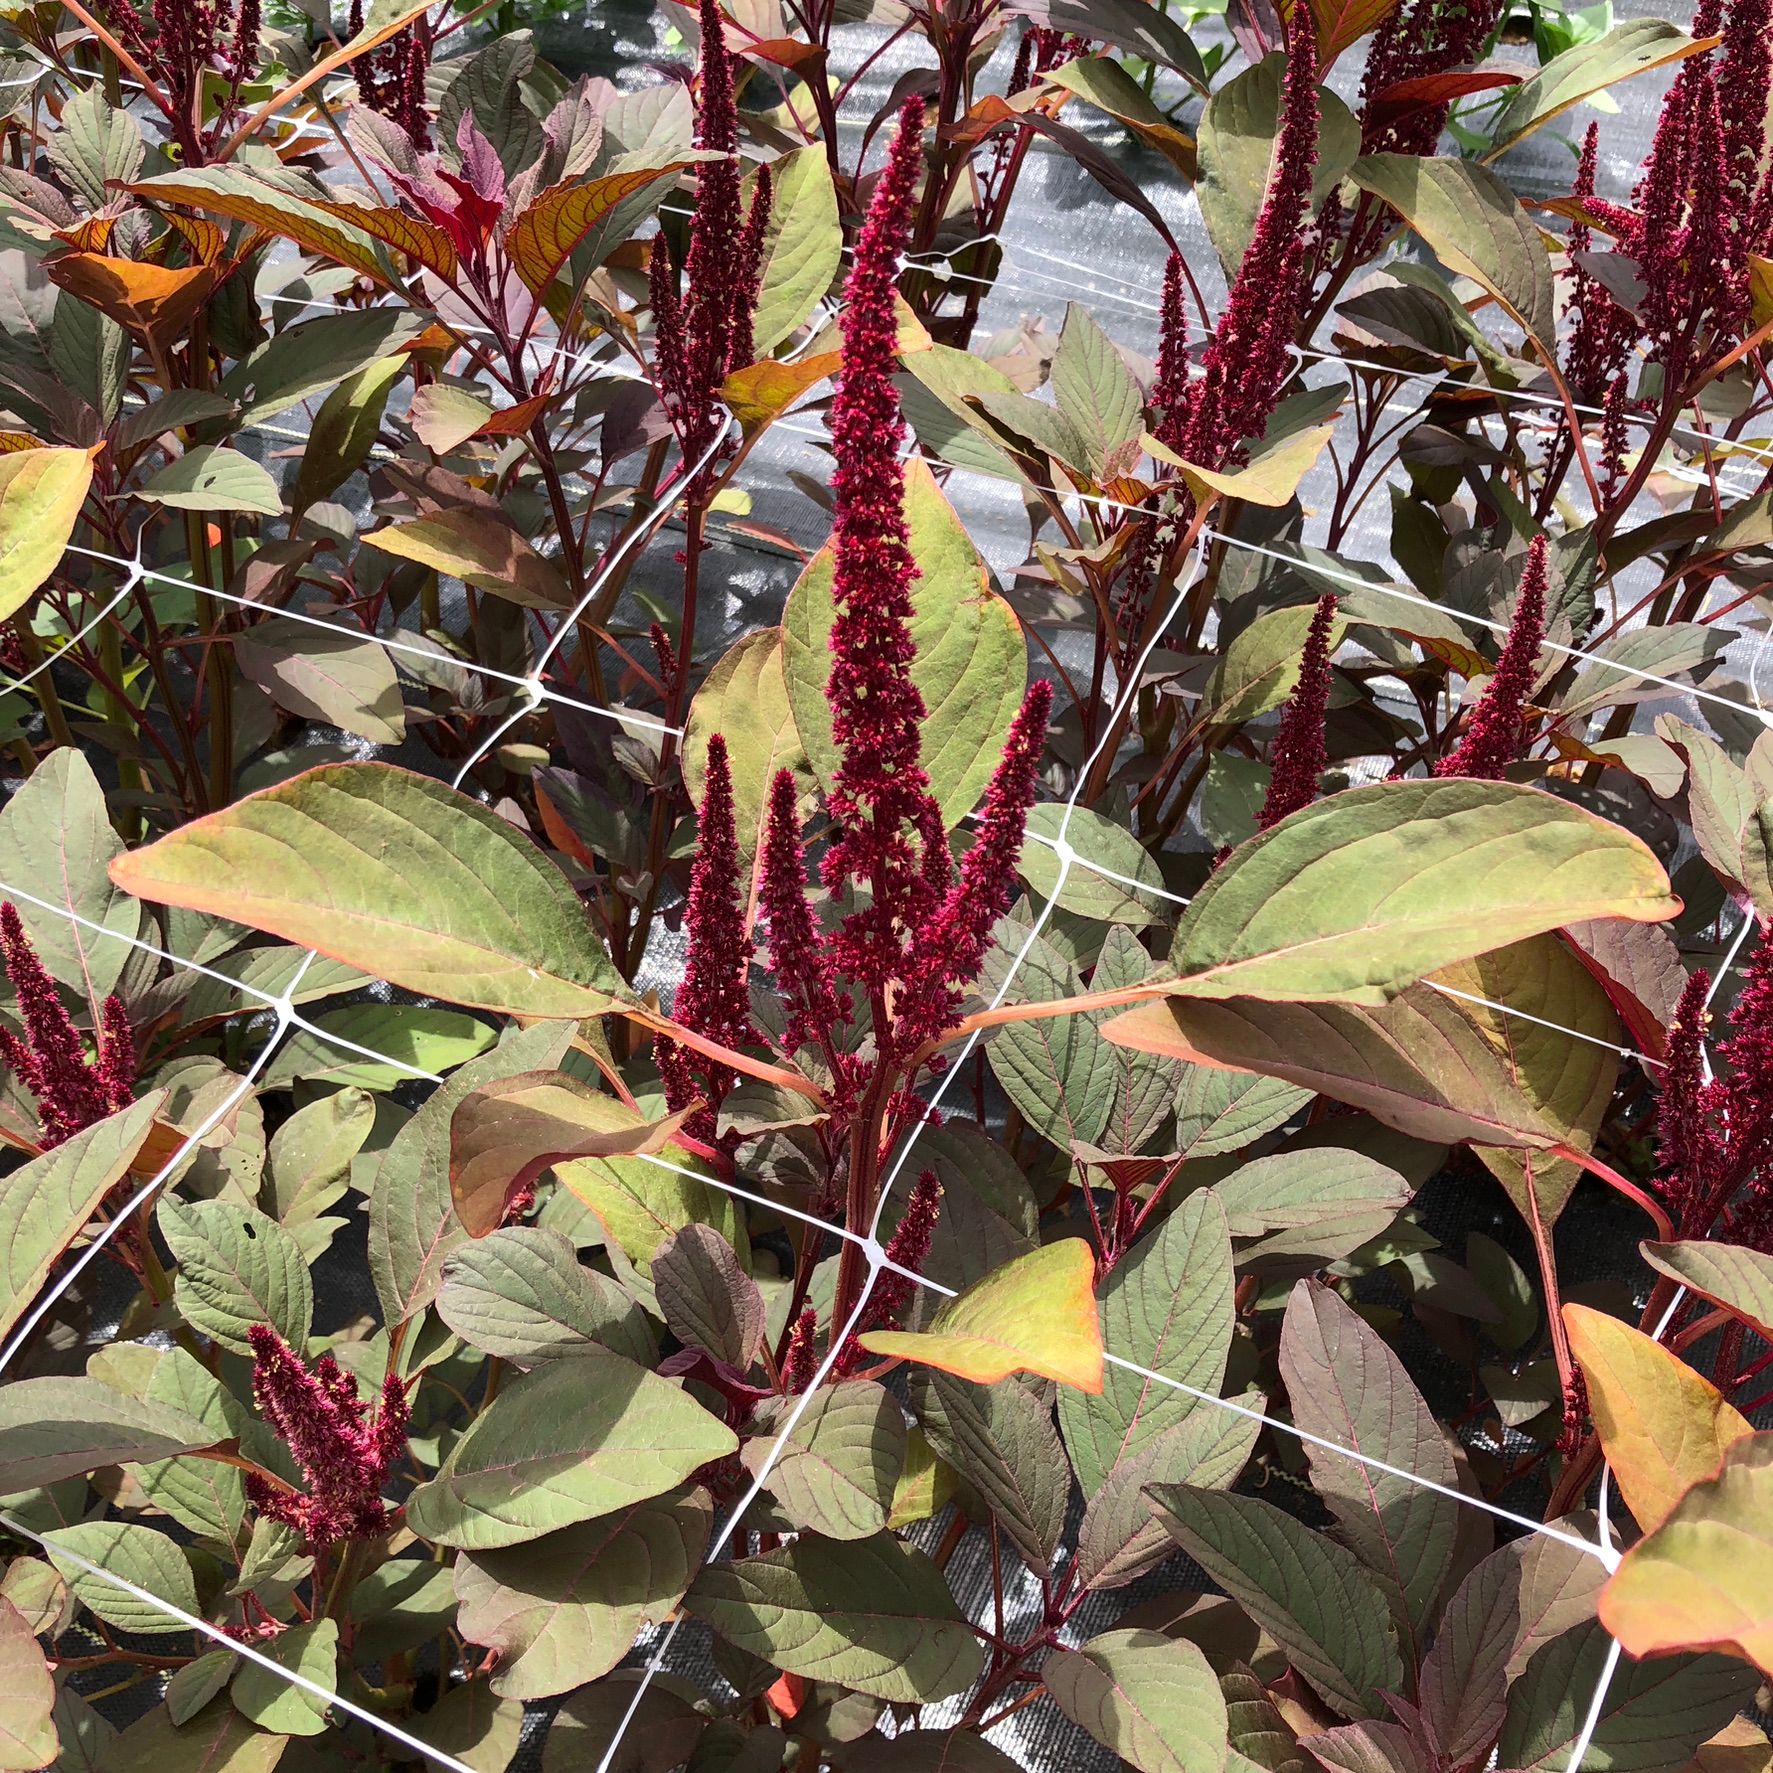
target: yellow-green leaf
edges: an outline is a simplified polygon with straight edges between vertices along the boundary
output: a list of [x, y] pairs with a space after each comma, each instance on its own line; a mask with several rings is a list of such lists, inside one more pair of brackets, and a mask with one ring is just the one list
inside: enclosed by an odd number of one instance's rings
[[49, 577], [62, 558], [91, 482], [96, 449], [46, 448], [17, 450], [0, 456], [0, 621], [14, 614]]
[[1292, 432], [1272, 445], [1253, 448], [1247, 466], [1231, 470], [1213, 470], [1185, 461], [1149, 434], [1140, 440], [1153, 457], [1178, 467], [1198, 500], [1203, 501], [1208, 491], [1229, 499], [1275, 508], [1286, 506], [1334, 433], [1333, 425]]
[[308, 946], [421, 995], [514, 1015], [574, 1018], [605, 1013], [629, 995], [567, 880], [538, 849], [487, 808], [435, 780], [375, 762], [319, 767], [233, 804], [111, 862], [112, 880], [138, 897], [222, 916]]
[[555, 610], [567, 607], [573, 602], [560, 571], [501, 517], [480, 509], [457, 507], [363, 534], [362, 543], [417, 563], [528, 608]]
[[1703, 1377], [1646, 1334], [1605, 1313], [1575, 1304], [1564, 1304], [1563, 1316], [1573, 1353], [1586, 1380], [1594, 1422], [1623, 1498], [1644, 1531], [1653, 1533], [1692, 1484], [1716, 1474], [1729, 1446], [1754, 1432], [1744, 1417]]
[[1657, 1527], [1627, 1552], [1598, 1599], [1600, 1619], [1631, 1656], [1652, 1656], [1680, 1650], [1714, 1650], [1736, 1655], [1773, 1674], [1773, 1432], [1741, 1436], [1725, 1450], [1720, 1468], [1688, 1487]]
[[1059, 1240], [1005, 1264], [943, 1306], [923, 1332], [873, 1331], [859, 1339], [870, 1352], [916, 1361], [982, 1384], [991, 1384], [1015, 1372], [1033, 1372], [1089, 1393], [1101, 1393], [1104, 1381], [1103, 1347], [1093, 1289], [1094, 1257], [1086, 1242], [1075, 1238]]

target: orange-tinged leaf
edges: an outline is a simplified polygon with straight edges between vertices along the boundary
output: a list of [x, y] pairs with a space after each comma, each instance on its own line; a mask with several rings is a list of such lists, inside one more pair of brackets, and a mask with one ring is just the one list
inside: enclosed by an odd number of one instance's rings
[[92, 253], [75, 252], [62, 255], [46, 266], [49, 277], [61, 288], [126, 327], [149, 336], [163, 347], [181, 335], [218, 282], [217, 268], [205, 265], [175, 269]]
[[545, 191], [517, 217], [505, 241], [507, 255], [530, 291], [539, 296], [545, 292], [570, 254], [618, 205], [656, 181], [673, 180], [688, 162], [679, 162], [666, 167], [636, 169], [576, 183], [561, 183]]
[[916, 1361], [985, 1385], [1017, 1372], [1032, 1372], [1092, 1394], [1103, 1390], [1103, 1348], [1093, 1287], [1095, 1258], [1085, 1241], [1070, 1237], [1011, 1260], [941, 1308], [924, 1332], [872, 1331], [858, 1338], [870, 1352]]
[[842, 358], [838, 352], [826, 352], [789, 362], [768, 358], [736, 371], [725, 380], [720, 393], [747, 433], [756, 432], [782, 415], [808, 390], [837, 371]]
[[526, 434], [547, 409], [554, 396], [549, 393], [541, 393], [492, 414], [475, 432], [475, 436], [520, 436]]
[[457, 1215], [472, 1237], [486, 1236], [500, 1224], [512, 1196], [553, 1163], [582, 1158], [653, 1153], [665, 1146], [686, 1120], [688, 1111], [651, 1123], [623, 1104], [558, 1071], [534, 1071], [500, 1079], [474, 1090], [456, 1108], [450, 1128], [450, 1184]]
[[1567, 1303], [1562, 1312], [1572, 1350], [1587, 1383], [1593, 1419], [1622, 1496], [1646, 1534], [1657, 1529], [1690, 1486], [1717, 1473], [1728, 1447], [1753, 1433], [1752, 1427], [1709, 1382], [1649, 1336], [1602, 1311]]
[[1628, 1551], [1599, 1597], [1599, 1618], [1631, 1656], [1648, 1656], [1687, 1650], [1713, 1650], [1735, 1655], [1773, 1674], [1773, 1432], [1739, 1438], [1725, 1452], [1720, 1469], [1690, 1486], [1658, 1528]]
[[197, 262], [202, 265], [214, 264], [221, 257], [226, 241], [224, 231], [215, 223], [203, 217], [190, 216], [172, 212], [167, 217], [169, 224], [183, 237]]
[[437, 225], [390, 206], [362, 205], [335, 200], [305, 199], [309, 206], [358, 228], [415, 259], [446, 279], [453, 279], [458, 263], [456, 249], [446, 232]]
[[1401, 0], [1310, 0], [1310, 8], [1317, 34], [1321, 74], [1340, 53], [1377, 28], [1401, 4]]
[[59, 563], [79, 517], [92, 478], [93, 462], [102, 444], [89, 450], [67, 447], [21, 449], [0, 454], [0, 621], [14, 614], [49, 577]]

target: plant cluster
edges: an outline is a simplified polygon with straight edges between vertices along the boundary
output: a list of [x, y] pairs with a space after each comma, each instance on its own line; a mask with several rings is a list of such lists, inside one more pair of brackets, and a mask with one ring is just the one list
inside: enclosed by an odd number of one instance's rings
[[[0, 744], [0, 1773], [391, 1768], [995, 1773], [1062, 1730], [1145, 1773], [1708, 1773], [1773, 1765], [1750, 1709], [1772, 1664], [1773, 1144], [1773, 757], [1755, 671], [1773, 549], [1773, 8], [1702, 0], [1693, 19], [1520, 29], [1496, 0], [1296, 0], [1182, 14], [1144, 0], [812, 0], [666, 7], [675, 55], [612, 82], [562, 77], [514, 22], [440, 4], [273, 17], [253, 0], [66, 0], [7, 12], [0, 182]], [[1013, 324], [1023, 176], [1037, 155], [1074, 161], [1157, 266], [1146, 335], [1079, 304]], [[1608, 89], [1647, 77], [1664, 91], [1644, 166], [1608, 188]], [[962, 517], [981, 478], [1020, 498], [1025, 557], [994, 574]], [[737, 548], [795, 558], [772, 621], [730, 631]], [[816, 550], [759, 467], [812, 431]], [[1511, 149], [1567, 147], [1567, 192], [1517, 193]], [[1147, 169], [1191, 185], [1208, 244], [1190, 251]]]

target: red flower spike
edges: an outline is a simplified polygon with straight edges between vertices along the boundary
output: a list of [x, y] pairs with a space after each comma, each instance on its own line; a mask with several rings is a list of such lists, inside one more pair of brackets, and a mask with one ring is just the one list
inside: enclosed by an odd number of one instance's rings
[[1052, 703], [1052, 684], [1039, 678], [1030, 685], [978, 814], [975, 840], [962, 862], [960, 874], [920, 941], [895, 1022], [894, 1046], [905, 1052], [953, 1027], [958, 1015], [957, 988], [972, 984], [983, 964], [994, 926], [1012, 902], [1016, 869], [1026, 832], [1027, 816], [1034, 803]]
[[663, 406], [674, 424], [681, 424], [689, 397], [687, 363], [682, 314], [668, 247], [662, 234], [653, 237], [649, 259], [649, 304], [653, 318], [655, 375]]
[[[919, 1174], [898, 1225], [885, 1250], [887, 1260], [912, 1274], [920, 1274], [928, 1255], [931, 1238], [939, 1215], [942, 1187], [935, 1173], [927, 1168]], [[848, 1340], [834, 1370], [838, 1377], [848, 1376], [867, 1359], [858, 1336], [896, 1323], [912, 1296], [916, 1284], [903, 1273], [885, 1267], [879, 1271], [855, 1335]]]
[[817, 1368], [815, 1345], [817, 1326], [816, 1311], [810, 1306], [801, 1312], [791, 1331], [783, 1362], [783, 1385], [786, 1393], [793, 1395], [805, 1392], [812, 1384]]
[[806, 895], [807, 880], [796, 807], [796, 787], [792, 771], [782, 768], [772, 781], [759, 895], [762, 918], [767, 934], [769, 968], [790, 1014], [783, 1044], [791, 1052], [811, 1042], [828, 1046], [841, 1016], [827, 951]]
[[1246, 443], [1260, 436], [1291, 371], [1291, 353], [1306, 276], [1304, 237], [1308, 224], [1319, 125], [1315, 28], [1309, 7], [1294, 6], [1288, 33], [1288, 57], [1283, 83], [1281, 122], [1271, 178], [1248, 246], [1228, 294], [1224, 312], [1203, 360], [1204, 375], [1194, 391], [1179, 450], [1190, 462], [1218, 469], [1241, 461]]
[[1424, 79], [1471, 63], [1479, 56], [1501, 13], [1501, 0], [1465, 0], [1462, 6], [1445, 5], [1443, 0], [1410, 0], [1391, 11], [1375, 35], [1368, 57], [1360, 91], [1359, 119], [1362, 130], [1362, 154], [1389, 152], [1421, 156], [1433, 154], [1451, 109], [1451, 102], [1413, 106], [1401, 111], [1381, 104], [1389, 90], [1404, 82]]
[[[1638, 324], [1578, 262], [1592, 247], [1592, 230], [1585, 220], [1572, 224], [1567, 239], [1567, 254], [1570, 265], [1571, 306], [1577, 313], [1566, 350], [1566, 373], [1573, 395], [1588, 405], [1604, 397], [1620, 375], [1621, 368], [1637, 338]], [[1598, 123], [1589, 124], [1572, 189], [1572, 199], [1593, 209], [1598, 155]]]
[[1325, 722], [1332, 679], [1329, 643], [1337, 608], [1336, 595], [1327, 592], [1320, 598], [1307, 633], [1299, 680], [1283, 711], [1271, 755], [1271, 776], [1257, 823], [1261, 831], [1317, 800], [1321, 778], [1329, 766], [1325, 740]]
[[754, 180], [752, 196], [739, 246], [739, 274], [734, 278], [730, 344], [727, 369], [729, 374], [755, 361], [754, 318], [761, 286], [764, 251], [773, 204], [773, 175], [767, 163], [759, 166]]
[[827, 693], [840, 760], [828, 801], [838, 829], [822, 865], [826, 885], [837, 892], [853, 881], [867, 886], [872, 902], [847, 916], [837, 941], [838, 965], [853, 980], [876, 991], [903, 973], [905, 932], [918, 928], [931, 909], [919, 875], [915, 836], [923, 827], [929, 782], [921, 764], [921, 726], [927, 710], [909, 672], [916, 652], [909, 630], [916, 566], [910, 553], [900, 455], [906, 431], [893, 378], [898, 353], [894, 290], [921, 165], [922, 102], [915, 97], [906, 104], [853, 255], [842, 317], [843, 358], [829, 419], [834, 448], [834, 619]]
[[0, 903], [0, 952], [25, 1031], [23, 1039], [0, 1028], [0, 1059], [16, 1074], [37, 1103], [41, 1143], [48, 1150], [134, 1101], [135, 1063], [134, 1039], [122, 1001], [113, 995], [102, 1005], [95, 1058], [89, 1062], [83, 1039], [31, 943], [14, 903]]
[[1436, 766], [1435, 776], [1501, 780], [1506, 768], [1521, 755], [1521, 724], [1527, 696], [1535, 680], [1537, 658], [1545, 633], [1545, 602], [1548, 578], [1546, 538], [1541, 533], [1530, 544], [1515, 612], [1494, 673], [1468, 723], [1460, 746]]
[[1172, 450], [1179, 448], [1187, 419], [1192, 368], [1187, 348], [1188, 332], [1184, 267], [1180, 254], [1172, 251], [1166, 263], [1161, 300], [1159, 353], [1150, 402], [1156, 412], [1154, 434]]
[[[704, 795], [698, 821], [698, 840], [686, 911], [687, 958], [673, 1008], [674, 1019], [687, 1028], [729, 1047], [742, 1047], [754, 1038], [747, 982], [754, 946], [745, 926], [745, 893], [740, 871], [730, 765], [724, 736], [715, 733], [708, 741]], [[694, 1071], [701, 1071], [715, 1106], [735, 1079], [728, 1069], [697, 1060], [675, 1043], [660, 1040], [655, 1054], [670, 1107], [679, 1109], [698, 1094]], [[707, 1136], [696, 1125], [712, 1118], [698, 1115], [688, 1129], [698, 1137]]]
[[276, 1488], [254, 1474], [247, 1476], [248, 1497], [259, 1511], [300, 1531], [309, 1550], [321, 1550], [339, 1540], [374, 1537], [388, 1530], [392, 1515], [380, 1492], [407, 1450], [409, 1406], [403, 1384], [391, 1374], [385, 1381], [376, 1413], [370, 1417], [353, 1380], [330, 1355], [322, 1356], [311, 1372], [270, 1324], [254, 1324], [247, 1331], [254, 1358], [253, 1399], [263, 1418], [283, 1439], [308, 1483], [308, 1495], [293, 1494]]

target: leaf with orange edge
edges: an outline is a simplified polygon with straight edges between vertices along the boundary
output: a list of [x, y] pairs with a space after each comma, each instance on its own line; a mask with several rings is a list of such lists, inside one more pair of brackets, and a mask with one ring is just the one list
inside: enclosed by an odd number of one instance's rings
[[216, 266], [204, 265], [176, 269], [93, 253], [69, 252], [47, 263], [46, 272], [56, 285], [126, 328], [132, 328], [164, 348], [182, 334], [211, 294], [220, 277]]
[[1382, 24], [1403, 0], [1310, 0], [1310, 9], [1317, 34], [1320, 76], [1341, 53]]
[[1773, 1432], [1747, 1435], [1728, 1446], [1718, 1471], [1690, 1485], [1655, 1530], [1628, 1550], [1599, 1597], [1599, 1619], [1630, 1655], [1640, 1657], [1690, 1650], [1713, 1650], [1735, 1655], [1773, 1674]]
[[925, 1332], [870, 1331], [858, 1339], [869, 1352], [915, 1361], [988, 1386], [1015, 1372], [1032, 1372], [1092, 1394], [1103, 1390], [1103, 1346], [1093, 1288], [1095, 1256], [1085, 1241], [1068, 1237], [1011, 1260], [941, 1307]]
[[225, 232], [216, 224], [204, 217], [190, 216], [172, 212], [166, 218], [171, 227], [182, 236], [196, 261], [201, 264], [213, 264], [221, 258], [226, 242]]
[[372, 241], [362, 229], [336, 221], [315, 207], [311, 202], [236, 167], [211, 166], [186, 169], [136, 182], [127, 188], [134, 194], [156, 203], [175, 204], [249, 223], [363, 273], [384, 288], [391, 287], [391, 279]]
[[747, 434], [757, 432], [784, 414], [803, 394], [823, 380], [835, 374], [842, 360], [838, 352], [826, 352], [789, 362], [766, 358], [732, 373], [723, 384], [720, 394]]
[[1704, 1378], [1646, 1334], [1601, 1311], [1566, 1303], [1561, 1310], [1573, 1353], [1587, 1383], [1593, 1419], [1623, 1498], [1646, 1534], [1659, 1527], [1693, 1483], [1716, 1474], [1729, 1446], [1754, 1432], [1747, 1420]]
[[505, 251], [532, 295], [543, 295], [568, 257], [595, 232], [615, 233], [618, 219], [624, 233], [650, 205], [655, 189], [660, 196], [689, 162], [681, 161], [665, 167], [635, 169], [575, 183], [561, 183], [546, 190], [516, 218], [505, 240]]
[[486, 1236], [500, 1224], [512, 1196], [552, 1164], [580, 1158], [648, 1154], [661, 1150], [681, 1128], [689, 1110], [651, 1122], [627, 1106], [558, 1071], [532, 1071], [497, 1080], [472, 1091], [456, 1108], [450, 1126], [450, 1184], [457, 1215], [472, 1237]]
[[453, 280], [458, 264], [458, 256], [453, 242], [441, 227], [391, 206], [355, 204], [334, 199], [303, 199], [311, 207], [355, 227], [425, 265], [446, 280]]

